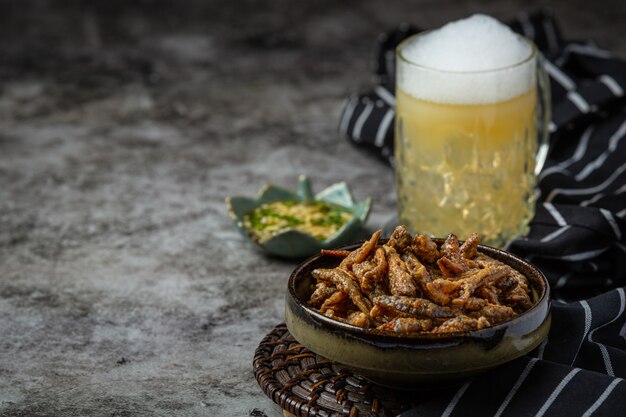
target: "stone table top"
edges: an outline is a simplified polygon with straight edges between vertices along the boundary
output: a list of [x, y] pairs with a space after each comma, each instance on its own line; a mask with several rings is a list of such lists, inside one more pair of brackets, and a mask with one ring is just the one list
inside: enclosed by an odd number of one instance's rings
[[128, 2], [117, 0], [95, 4], [88, 2], [6, 2], [0, 5], [0, 262], [0, 416], [76, 415], [279, 416], [281, 411], [262, 393], [252, 375], [252, 357], [259, 342], [283, 317], [283, 297], [287, 278], [295, 263], [266, 257], [241, 239], [227, 215], [223, 198], [231, 194], [254, 195], [265, 182], [293, 188], [300, 173], [309, 174], [317, 190], [343, 179], [350, 184], [357, 199], [372, 195], [375, 204], [367, 227], [379, 228], [395, 211], [393, 171], [350, 145], [337, 134], [338, 116], [345, 96], [370, 85], [369, 61], [377, 34], [407, 20], [427, 29], [480, 10], [506, 20], [520, 11], [550, 5], [558, 16], [567, 38], [591, 39], [621, 55], [626, 55], [626, 38], [620, 35], [626, 12], [621, 0], [590, 3], [585, 0], [457, 2], [452, 0], [393, 3], [369, 1], [244, 2], [190, 1], [183, 6], [161, 0]]

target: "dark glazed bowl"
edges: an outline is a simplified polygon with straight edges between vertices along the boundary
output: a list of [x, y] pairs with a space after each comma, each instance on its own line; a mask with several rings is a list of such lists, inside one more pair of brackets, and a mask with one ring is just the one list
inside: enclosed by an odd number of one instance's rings
[[[374, 382], [395, 388], [418, 389], [449, 383], [485, 371], [526, 354], [540, 344], [547, 336], [551, 324], [550, 306], [550, 291], [546, 278], [538, 269], [527, 262], [507, 252], [494, 248], [478, 245], [479, 251], [514, 268], [527, 277], [532, 293], [533, 307], [516, 318], [488, 328], [467, 332], [445, 333], [426, 333], [400, 337], [373, 329], [362, 328], [331, 319], [307, 306], [314, 280], [311, 276], [311, 270], [318, 268], [331, 268], [339, 264], [339, 259], [319, 254], [310, 258], [298, 266], [291, 274], [286, 295], [285, 315], [287, 327], [294, 338], [313, 352], [346, 366]], [[361, 246], [357, 244], [342, 248], [352, 250]], [[441, 244], [443, 240], [437, 239], [436, 243]]]

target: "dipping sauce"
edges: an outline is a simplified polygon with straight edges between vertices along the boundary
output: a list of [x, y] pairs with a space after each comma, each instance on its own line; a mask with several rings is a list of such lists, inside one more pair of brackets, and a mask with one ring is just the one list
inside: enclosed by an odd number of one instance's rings
[[295, 229], [308, 234], [320, 240], [324, 240], [336, 234], [342, 226], [351, 220], [354, 216], [351, 212], [343, 207], [319, 201], [309, 202], [291, 201], [287, 200], [263, 204], [244, 216], [244, 225], [254, 240], [262, 242], [287, 229]]

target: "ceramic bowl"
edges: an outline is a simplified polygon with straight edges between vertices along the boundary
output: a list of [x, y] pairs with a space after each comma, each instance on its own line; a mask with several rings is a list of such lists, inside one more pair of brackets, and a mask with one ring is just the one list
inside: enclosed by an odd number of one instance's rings
[[[345, 182], [340, 182], [332, 185], [317, 194], [313, 194], [310, 180], [305, 176], [299, 176], [297, 193], [271, 185], [264, 186], [255, 199], [239, 196], [229, 196], [226, 200], [229, 215], [242, 235], [262, 249], [274, 255], [286, 258], [297, 258], [302, 259], [317, 253], [322, 249], [334, 248], [352, 241], [363, 231], [363, 226], [369, 214], [371, 206], [371, 197], [355, 204], [349, 188]], [[285, 200], [306, 201], [322, 201], [340, 206], [351, 212], [355, 216], [345, 224], [332, 236], [325, 240], [319, 240], [311, 235], [295, 229], [289, 228], [262, 242], [253, 239], [244, 224], [244, 216], [262, 204]]]
[[[547, 336], [551, 323], [549, 286], [545, 277], [538, 269], [527, 262], [505, 251], [479, 245], [479, 251], [514, 268], [527, 277], [532, 293], [533, 307], [512, 320], [484, 329], [467, 332], [445, 333], [426, 333], [400, 337], [373, 329], [362, 328], [331, 319], [307, 306], [314, 282], [310, 272], [317, 268], [333, 268], [340, 260], [329, 256], [317, 255], [300, 264], [291, 274], [286, 295], [285, 317], [288, 329], [295, 339], [315, 353], [348, 367], [374, 382], [395, 388], [410, 389], [421, 389], [454, 382], [472, 375], [480, 373], [524, 355], [539, 345]], [[352, 245], [345, 248], [352, 250], [361, 245]]]

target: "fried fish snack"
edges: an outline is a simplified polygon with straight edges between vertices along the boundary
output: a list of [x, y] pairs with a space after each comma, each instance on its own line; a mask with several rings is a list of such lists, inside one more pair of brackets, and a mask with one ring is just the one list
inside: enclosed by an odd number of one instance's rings
[[316, 281], [308, 304], [328, 317], [357, 326], [376, 329], [381, 332], [402, 335], [431, 332], [436, 333], [465, 332], [489, 327], [516, 317], [531, 307], [533, 303], [526, 277], [513, 268], [478, 251], [480, 236], [474, 232], [462, 243], [451, 233], [439, 247], [429, 236], [418, 234], [413, 237], [406, 227], [399, 225], [386, 243], [380, 244], [380, 229], [354, 251], [334, 250], [323, 253], [338, 259], [339, 265], [334, 268], [312, 270], [311, 275]]

